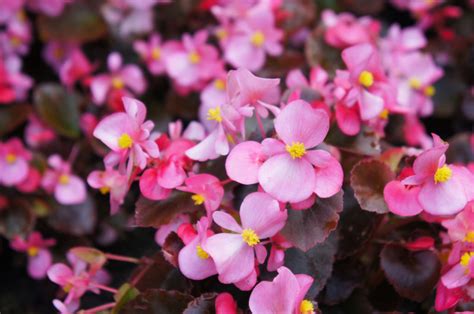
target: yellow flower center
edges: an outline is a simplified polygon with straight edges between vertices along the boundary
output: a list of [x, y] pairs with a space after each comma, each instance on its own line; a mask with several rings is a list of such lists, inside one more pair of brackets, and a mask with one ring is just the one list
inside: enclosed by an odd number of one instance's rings
[[12, 36], [10, 39], [10, 43], [11, 43], [13, 47], [17, 47], [21, 45], [22, 42], [20, 38], [16, 36]]
[[27, 254], [32, 257], [35, 257], [39, 252], [39, 248], [34, 246], [27, 248]]
[[264, 44], [265, 40], [265, 36], [262, 31], [258, 31], [254, 32], [250, 40], [253, 45], [257, 47], [261, 47]]
[[243, 241], [247, 243], [250, 247], [252, 247], [256, 245], [260, 242], [260, 240], [258, 236], [255, 232], [255, 231], [249, 228], [242, 230], [242, 237]]
[[292, 142], [291, 146], [287, 144], [286, 147], [286, 151], [291, 155], [292, 159], [300, 158], [304, 156], [306, 154], [306, 150], [304, 144], [300, 142]]
[[223, 28], [221, 28], [215, 31], [217, 32], [215, 34], [217, 38], [221, 40], [225, 39], [228, 35], [227, 31]]
[[304, 299], [300, 304], [300, 313], [303, 314], [307, 314], [314, 313], [314, 307], [311, 301]]
[[123, 133], [118, 139], [118, 146], [122, 149], [126, 149], [130, 148], [133, 144], [133, 140], [132, 139], [127, 133]]
[[424, 93], [427, 97], [431, 97], [435, 95], [436, 91], [435, 87], [431, 85], [426, 87], [425, 86]]
[[61, 185], [65, 185], [69, 183], [70, 179], [69, 175], [65, 174], [61, 174], [59, 178], [59, 182]]
[[196, 52], [190, 52], [188, 56], [189, 60], [192, 64], [196, 64], [200, 62], [201, 60], [201, 56]]
[[469, 231], [465, 236], [464, 241], [467, 242], [474, 243], [474, 231]]
[[160, 48], [156, 47], [154, 48], [153, 48], [151, 52], [151, 56], [153, 60], [159, 60], [161, 57], [161, 52]]
[[214, 87], [219, 90], [224, 90], [226, 86], [225, 83], [225, 81], [221, 79], [216, 79], [214, 82]]
[[209, 109], [207, 113], [207, 120], [213, 120], [219, 123], [223, 122], [222, 121], [222, 117], [221, 113], [220, 108], [218, 105], [217, 107]]
[[474, 252], [467, 252], [462, 255], [460, 260], [460, 264], [465, 267], [468, 267], [469, 264], [471, 259], [474, 255]]
[[105, 194], [104, 195], [110, 192], [110, 187], [106, 186], [102, 186], [99, 190], [101, 194]]
[[434, 179], [435, 183], [442, 183], [447, 181], [451, 178], [452, 174], [452, 170], [446, 165], [441, 166], [443, 167], [437, 169], [434, 175]]
[[227, 134], [226, 137], [228, 142], [232, 144], [235, 144], [235, 140], [233, 136], [231, 134]]
[[60, 60], [64, 57], [64, 52], [62, 48], [58, 47], [55, 49], [54, 50], [53, 55], [55, 59]]
[[380, 118], [385, 120], [388, 119], [389, 113], [388, 108], [387, 110], [386, 108], [382, 110], [379, 115]]
[[113, 77], [111, 83], [114, 89], [122, 89], [124, 87], [124, 83], [122, 79], [118, 77]]
[[205, 251], [204, 251], [200, 245], [197, 245], [196, 248], [196, 253], [198, 257], [204, 260], [209, 258], [209, 254]]
[[372, 73], [364, 70], [364, 71], [361, 72], [358, 79], [360, 84], [367, 88], [371, 87], [373, 85], [374, 81], [374, 77]]
[[421, 82], [418, 78], [414, 77], [412, 77], [411, 79], [410, 77], [409, 83], [410, 87], [414, 89], [420, 89], [421, 87]]
[[16, 155], [12, 153], [8, 153], [5, 157], [5, 159], [8, 164], [12, 164], [16, 161], [17, 157]]
[[73, 286], [71, 283], [66, 284], [64, 287], [63, 285], [63, 290], [67, 293], [69, 293]]
[[204, 203], [205, 199], [205, 197], [203, 195], [199, 194], [195, 194], [191, 196], [191, 198], [194, 202], [195, 205], [202, 205]]

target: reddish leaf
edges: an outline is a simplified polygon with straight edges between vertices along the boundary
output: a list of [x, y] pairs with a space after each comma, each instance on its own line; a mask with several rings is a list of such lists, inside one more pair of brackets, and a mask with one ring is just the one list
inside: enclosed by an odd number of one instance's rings
[[125, 306], [120, 313], [129, 314], [154, 314], [158, 313], [175, 314], [182, 314], [189, 304], [193, 299], [193, 296], [176, 291], [169, 291], [161, 289], [150, 289], [138, 295], [134, 300], [125, 305]]
[[183, 314], [207, 314], [214, 313], [215, 311], [215, 300], [217, 296], [217, 293], [205, 293], [200, 296], [189, 303], [187, 307], [184, 311]]
[[175, 267], [178, 267], [178, 255], [180, 251], [184, 246], [184, 244], [177, 234], [175, 232], [171, 232], [167, 237], [162, 247], [162, 250], [164, 258]]
[[16, 129], [20, 125], [26, 121], [31, 111], [31, 106], [24, 104], [12, 104], [14, 105], [4, 106], [0, 107], [0, 136], [3, 136], [8, 133]]

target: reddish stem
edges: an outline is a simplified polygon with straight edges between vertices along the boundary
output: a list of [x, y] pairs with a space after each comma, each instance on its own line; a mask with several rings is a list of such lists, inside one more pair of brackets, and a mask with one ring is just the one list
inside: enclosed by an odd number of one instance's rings
[[222, 186], [223, 186], [229, 183], [233, 182], [233, 180], [229, 178], [230, 179], [228, 179], [221, 181], [220, 182]]
[[114, 301], [113, 303], [109, 303], [102, 305], [89, 309], [83, 311], [84, 314], [92, 314], [96, 313], [100, 311], [106, 310], [110, 308], [113, 308], [116, 304]]
[[132, 263], [139, 264], [140, 262], [140, 260], [136, 258], [119, 255], [111, 254], [107, 253], [104, 255], [108, 258], [107, 259], [119, 261]]
[[91, 283], [92, 286], [100, 289], [106, 291], [110, 292], [114, 294], [118, 293], [118, 290], [114, 288], [99, 284], [95, 283]]
[[265, 139], [266, 137], [266, 135], [263, 124], [260, 117], [257, 112], [255, 112], [257, 123], [261, 133], [262, 139]]

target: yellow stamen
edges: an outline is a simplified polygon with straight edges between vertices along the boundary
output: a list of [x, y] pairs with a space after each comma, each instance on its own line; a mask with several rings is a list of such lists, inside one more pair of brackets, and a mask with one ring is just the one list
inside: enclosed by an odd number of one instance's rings
[[128, 149], [133, 146], [133, 141], [131, 137], [126, 133], [123, 133], [118, 139], [118, 146], [122, 149]]
[[465, 267], [468, 267], [469, 263], [471, 259], [474, 255], [474, 252], [467, 252], [462, 255], [460, 260], [460, 264]]
[[464, 241], [467, 242], [474, 243], [474, 231], [469, 231], [465, 236]]
[[61, 174], [63, 175], [60, 175], [59, 180], [58, 180], [61, 185], [65, 185], [69, 183], [70, 179], [69, 175], [65, 174]]
[[99, 190], [101, 194], [105, 194], [104, 195], [110, 192], [110, 187], [106, 186], [101, 186]]
[[311, 301], [304, 299], [300, 304], [300, 313], [303, 314], [307, 314], [314, 313], [314, 307]]
[[431, 97], [435, 95], [436, 91], [435, 87], [431, 85], [430, 85], [426, 87], [425, 86], [424, 93], [425, 95], [429, 97]]
[[29, 256], [34, 257], [39, 253], [39, 248], [37, 247], [32, 246], [27, 249], [27, 253]]
[[255, 246], [256, 245], [260, 242], [260, 240], [258, 236], [255, 232], [255, 231], [249, 228], [248, 229], [244, 229], [241, 234], [244, 241], [245, 242], [251, 247]]
[[415, 77], [411, 77], [413, 78], [410, 78], [409, 83], [410, 87], [414, 89], [420, 89], [422, 84], [421, 85], [421, 81], [417, 78]]
[[253, 45], [257, 47], [261, 47], [264, 44], [265, 40], [265, 36], [262, 31], [258, 31], [254, 32], [250, 40]]
[[364, 71], [361, 72], [358, 79], [360, 84], [367, 88], [371, 87], [373, 85], [374, 81], [374, 77], [372, 73], [364, 70]]
[[66, 284], [63, 288], [63, 290], [67, 293], [69, 293], [73, 286], [71, 283]]
[[53, 54], [54, 58], [58, 60], [62, 59], [64, 56], [64, 52], [62, 48], [58, 47], [55, 50], [54, 48]]
[[151, 56], [153, 60], [159, 60], [161, 57], [161, 52], [160, 48], [156, 47], [154, 48], [153, 48], [151, 52]]
[[225, 81], [221, 79], [216, 79], [214, 82], [214, 87], [219, 90], [224, 90], [226, 86], [225, 83]]
[[215, 31], [217, 32], [215, 34], [217, 38], [221, 40], [225, 39], [228, 35], [227, 31], [223, 28], [221, 28]]
[[193, 200], [195, 205], [202, 205], [205, 201], [205, 197], [203, 195], [199, 194], [195, 194], [191, 196], [192, 200]]
[[234, 144], [235, 144], [235, 140], [233, 136], [231, 134], [227, 134], [226, 137], [229, 143]]
[[201, 60], [201, 56], [196, 52], [190, 52], [188, 56], [189, 60], [192, 64], [196, 64], [200, 62]]
[[196, 248], [196, 253], [199, 258], [204, 259], [204, 260], [209, 258], [209, 254], [205, 251], [204, 251], [200, 245], [197, 245]]
[[207, 120], [213, 120], [219, 123], [223, 122], [222, 121], [222, 117], [221, 113], [220, 108], [218, 105], [217, 107], [209, 109], [207, 113]]
[[389, 113], [388, 109], [384, 109], [380, 112], [379, 117], [382, 119], [386, 119], [384, 120], [388, 119]]
[[122, 79], [118, 77], [113, 77], [111, 83], [114, 89], [122, 89], [124, 87], [124, 83]]
[[10, 39], [10, 42], [13, 47], [17, 47], [21, 45], [22, 42], [20, 38], [16, 36], [12, 36]]
[[8, 153], [5, 157], [5, 159], [8, 164], [12, 164], [16, 161], [17, 157], [16, 155], [12, 153]]
[[451, 178], [452, 174], [452, 170], [446, 165], [441, 166], [443, 167], [437, 169], [434, 175], [434, 179], [435, 183], [442, 183], [447, 181]]
[[304, 156], [306, 154], [306, 150], [304, 144], [300, 142], [292, 142], [292, 145], [286, 145], [286, 151], [291, 155], [292, 159], [300, 158]]

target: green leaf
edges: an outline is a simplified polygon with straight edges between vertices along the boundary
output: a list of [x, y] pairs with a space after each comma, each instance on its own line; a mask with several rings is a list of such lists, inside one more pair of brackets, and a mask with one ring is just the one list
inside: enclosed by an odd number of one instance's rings
[[117, 293], [114, 295], [114, 299], [116, 302], [116, 304], [112, 311], [112, 314], [116, 314], [119, 313], [122, 308], [128, 303], [137, 297], [140, 293], [136, 288], [132, 286], [128, 283], [125, 283], [119, 288]]

